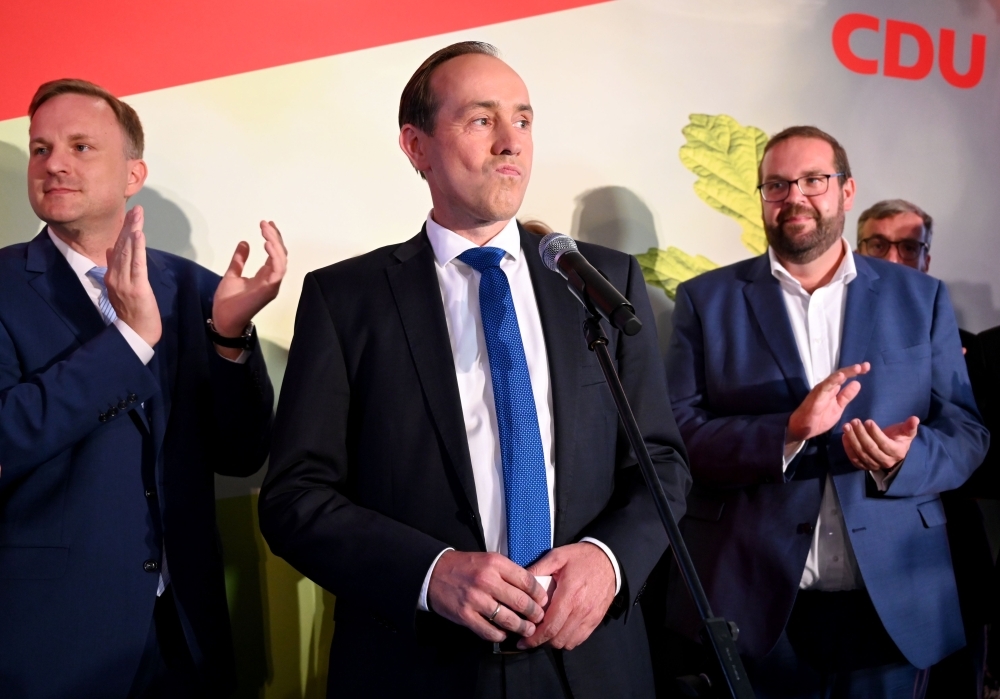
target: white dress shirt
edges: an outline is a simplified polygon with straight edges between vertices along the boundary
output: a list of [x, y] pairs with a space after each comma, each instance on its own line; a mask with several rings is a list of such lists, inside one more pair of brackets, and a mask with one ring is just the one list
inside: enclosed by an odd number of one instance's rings
[[[809, 294], [802, 286], [780, 263], [770, 247], [768, 252], [772, 274], [778, 279], [798, 351], [811, 389], [838, 369], [848, 284], [858, 276], [853, 256], [846, 240], [840, 239], [846, 253], [830, 282]], [[864, 584], [846, 529], [839, 500], [832, 479], [828, 473], [811, 546], [800, 583], [800, 589], [838, 591], [864, 588]], [[785, 469], [805, 443], [798, 443], [786, 448], [783, 465]]]
[[[501, 454], [489, 360], [479, 309], [479, 286], [481, 274], [457, 258], [465, 251], [477, 247], [475, 243], [439, 225], [428, 215], [426, 229], [435, 257], [435, 265], [451, 344], [477, 496], [477, 502], [487, 550], [507, 555], [506, 515]], [[554, 534], [555, 508], [555, 473], [553, 399], [544, 335], [528, 266], [522, 250], [517, 222], [513, 219], [486, 245], [506, 251], [500, 267], [508, 278], [526, 359], [536, 410], [544, 458], [550, 518], [550, 536]], [[588, 537], [581, 539], [599, 546], [608, 556], [616, 573], [616, 595], [622, 583], [616, 556], [601, 542]], [[425, 577], [418, 605], [421, 610], [428, 611], [427, 590], [433, 570], [444, 549], [433, 562]]]
[[[91, 260], [71, 247], [50, 230], [46, 230], [53, 243], [69, 264], [79, 279], [84, 289], [100, 313], [99, 303], [102, 289], [97, 281], [87, 276], [87, 272], [98, 266]], [[118, 319], [113, 323], [144, 365], [148, 364], [154, 356], [154, 350], [129, 326], [122, 319]]]

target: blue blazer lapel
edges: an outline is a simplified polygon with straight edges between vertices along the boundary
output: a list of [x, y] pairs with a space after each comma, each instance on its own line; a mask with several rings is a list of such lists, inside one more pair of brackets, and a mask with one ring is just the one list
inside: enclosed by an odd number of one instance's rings
[[395, 249], [394, 255], [400, 263], [387, 268], [386, 273], [432, 419], [472, 511], [476, 513], [476, 522], [480, 543], [486, 549], [482, 525], [452, 350], [437, 277], [435, 272], [433, 250], [425, 233], [422, 229], [419, 235]]
[[577, 419], [576, 400], [579, 396], [580, 372], [580, 349], [586, 346], [583, 330], [584, 312], [581, 304], [567, 287], [567, 283], [561, 276], [545, 268], [538, 253], [539, 236], [520, 228], [522, 252], [528, 265], [545, 340], [553, 402], [555, 470], [556, 471], [554, 544], [558, 546], [566, 542], [561, 539], [566, 515], [574, 498], [573, 486], [576, 481], [572, 473], [579, 459], [575, 458], [575, 437]]
[[795, 340], [779, 282], [771, 273], [769, 258], [766, 253], [757, 259], [748, 272], [743, 292], [751, 311], [772, 354], [787, 382], [794, 396], [801, 400], [808, 394], [809, 386], [804, 367]]
[[864, 361], [877, 319], [877, 315], [873, 310], [878, 300], [878, 274], [862, 256], [853, 253], [858, 276], [848, 284], [843, 324], [839, 367], [860, 363]]
[[106, 327], [103, 318], [89, 297], [72, 268], [52, 242], [46, 227], [27, 245], [26, 272], [38, 275], [28, 280], [31, 287], [47, 302], [54, 312], [69, 328], [82, 344], [100, 333]]
[[171, 402], [177, 370], [177, 351], [179, 336], [179, 323], [176, 285], [169, 269], [156, 250], [148, 250], [147, 255], [147, 264], [149, 280], [158, 304], [162, 325], [162, 335], [154, 350], [154, 356], [148, 366], [160, 385], [160, 392], [146, 404], [146, 411], [150, 422], [155, 453], [158, 455], [162, 447], [171, 409]]

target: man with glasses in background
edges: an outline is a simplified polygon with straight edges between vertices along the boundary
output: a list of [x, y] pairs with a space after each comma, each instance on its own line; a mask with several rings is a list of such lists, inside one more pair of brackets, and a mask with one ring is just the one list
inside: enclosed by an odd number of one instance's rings
[[[757, 697], [923, 697], [927, 668], [965, 644], [939, 493], [960, 486], [982, 460], [990, 438], [978, 415], [962, 357], [957, 325], [944, 284], [927, 276], [851, 252], [843, 236], [845, 213], [853, 205], [856, 187], [844, 149], [833, 137], [813, 126], [786, 128], [767, 142], [758, 172], [768, 250], [764, 255], [700, 275], [678, 287], [667, 365], [669, 397], [689, 454], [693, 485], [682, 530], [715, 613], [739, 624], [738, 644]], [[668, 584], [667, 625], [695, 639], [699, 620], [673, 566]]]
[[[982, 697], [985, 678], [987, 624], [995, 590], [993, 557], [978, 500], [1000, 498], [995, 449], [990, 449], [983, 464], [961, 488], [941, 494], [948, 521], [947, 527], [968, 645], [934, 666], [930, 675], [929, 697]], [[902, 199], [878, 201], [859, 216], [857, 232], [857, 250], [861, 254], [908, 266], [924, 273], [929, 272], [933, 218], [918, 206]], [[969, 375], [978, 406], [988, 427], [994, 432], [999, 422], [995, 405], [1000, 394], [1000, 328], [992, 328], [977, 335], [960, 329]]]
[[902, 264], [922, 272], [928, 272], [931, 259], [930, 253], [933, 218], [919, 207], [902, 199], [880, 201], [863, 212], [858, 219], [857, 240], [857, 250], [860, 254]]

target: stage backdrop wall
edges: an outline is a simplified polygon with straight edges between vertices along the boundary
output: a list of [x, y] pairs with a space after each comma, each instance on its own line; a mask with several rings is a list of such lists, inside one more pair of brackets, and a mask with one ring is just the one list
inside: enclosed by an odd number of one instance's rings
[[[962, 326], [974, 332], [1000, 324], [997, 241], [1000, 99], [1000, 0], [532, 0], [487, 10], [459, 2], [257, 0], [139, 4], [117, 0], [9, 0], [0, 7], [0, 245], [27, 240], [41, 227], [26, 202], [27, 104], [38, 83], [60, 77], [84, 77], [109, 87], [135, 107], [145, 123], [150, 180], [133, 202], [144, 205], [150, 243], [223, 272], [239, 239], [253, 240], [251, 268], [263, 261], [256, 222], [274, 218], [285, 235], [291, 267], [280, 297], [256, 319], [273, 378], [280, 384], [302, 278], [310, 270], [415, 235], [431, 204], [425, 187], [396, 146], [398, 93], [426, 55], [455, 40], [478, 39], [494, 43], [526, 81], [536, 113], [534, 172], [520, 218], [539, 218], [558, 230], [640, 255], [658, 315], [661, 344], [669, 336], [672, 292], [679, 280], [763, 251], [754, 169], [766, 136], [792, 124], [816, 124], [840, 138], [850, 156], [858, 188], [857, 205], [847, 221], [851, 241], [858, 212], [880, 199], [901, 196], [922, 205], [936, 220], [931, 272], [947, 282]], [[248, 480], [218, 479], [218, 508], [244, 696], [310, 697], [322, 695], [334, 600], [270, 553], [257, 532], [254, 490], [260, 475]]]

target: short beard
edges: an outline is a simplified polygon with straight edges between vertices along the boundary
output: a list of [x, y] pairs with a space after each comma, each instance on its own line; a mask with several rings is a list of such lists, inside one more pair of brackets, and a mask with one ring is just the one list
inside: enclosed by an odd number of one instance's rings
[[[776, 226], [770, 226], [765, 223], [765, 232], [768, 243], [780, 259], [796, 264], [806, 264], [818, 258], [830, 248], [843, 234], [845, 218], [843, 206], [843, 199], [841, 195], [836, 214], [831, 217], [822, 217], [814, 210], [796, 204], [781, 213]], [[784, 227], [786, 218], [798, 215], [809, 215], [816, 221], [815, 231], [797, 239], [785, 234]]]

